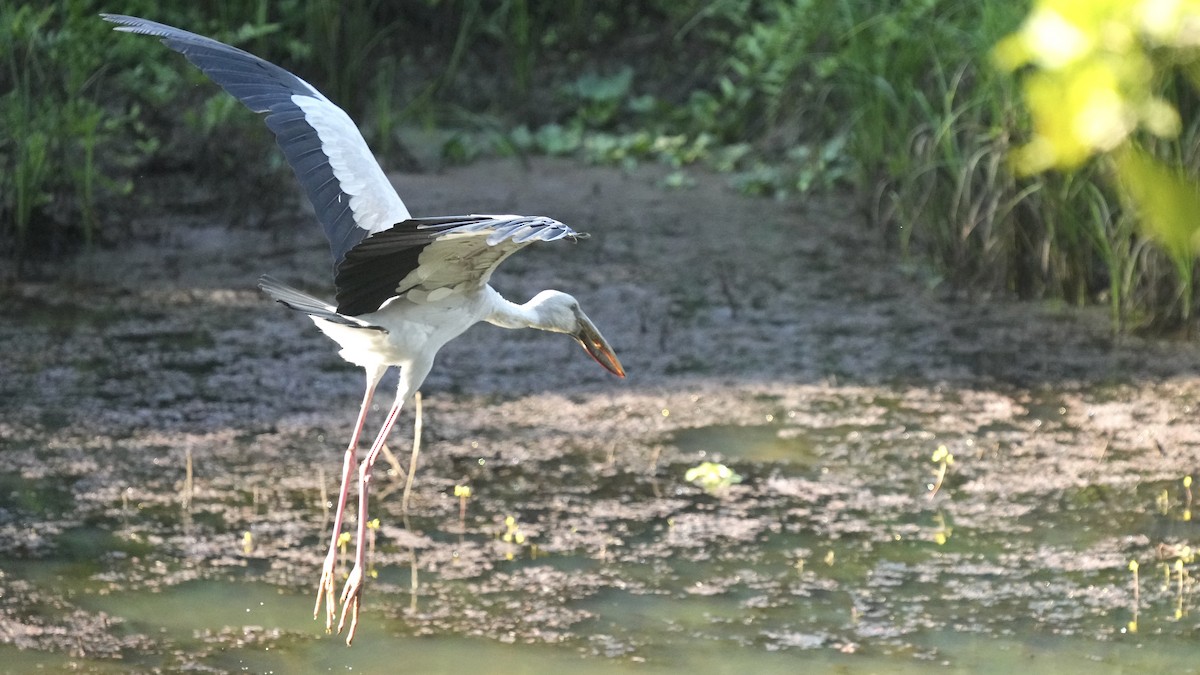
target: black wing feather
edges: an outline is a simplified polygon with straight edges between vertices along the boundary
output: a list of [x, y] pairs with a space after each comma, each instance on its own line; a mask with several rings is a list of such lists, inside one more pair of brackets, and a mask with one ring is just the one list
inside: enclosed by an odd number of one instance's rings
[[[355, 316], [378, 310], [385, 302], [397, 296], [400, 283], [419, 267], [421, 253], [444, 236], [455, 233], [487, 233], [487, 239], [474, 239], [457, 244], [476, 250], [495, 246], [507, 241], [521, 245], [533, 241], [548, 241], [564, 238], [578, 239], [586, 236], [555, 220], [543, 217], [505, 216], [454, 216], [450, 217], [409, 219], [390, 229], [372, 234], [350, 249], [335, 272], [336, 298], [339, 313]], [[462, 257], [468, 258], [471, 251], [464, 249]], [[468, 276], [458, 281], [474, 281]]]
[[336, 300], [339, 312], [353, 316], [375, 311], [387, 301], [397, 295], [396, 289], [400, 281], [419, 266], [419, 253], [447, 229], [463, 224], [466, 218], [437, 218], [411, 219], [392, 228], [367, 237], [348, 251], [343, 261], [335, 270]]

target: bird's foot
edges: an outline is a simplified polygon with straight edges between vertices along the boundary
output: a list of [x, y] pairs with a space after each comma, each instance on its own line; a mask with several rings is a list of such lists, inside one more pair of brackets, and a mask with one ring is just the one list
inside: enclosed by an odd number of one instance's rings
[[364, 575], [362, 566], [357, 562], [351, 571], [341, 594], [342, 613], [338, 625], [337, 631], [340, 635], [348, 616], [350, 620], [346, 640], [348, 646], [352, 644], [356, 631], [363, 588]]
[[336, 550], [331, 549], [325, 560], [321, 573], [316, 601], [314, 608], [314, 620], [318, 618], [323, 600], [325, 607], [326, 633], [333, 633], [333, 623], [336, 616], [337, 603], [335, 601], [335, 581], [334, 572], [336, 565]]

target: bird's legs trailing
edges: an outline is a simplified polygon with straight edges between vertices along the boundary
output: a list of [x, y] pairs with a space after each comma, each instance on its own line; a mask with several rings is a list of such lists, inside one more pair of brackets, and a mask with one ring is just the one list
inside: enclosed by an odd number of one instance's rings
[[[423, 364], [411, 364], [402, 368], [396, 399], [370, 450], [359, 467], [359, 506], [355, 562], [341, 594], [342, 611], [337, 630], [339, 634], [345, 625], [350, 618], [346, 641], [347, 645], [351, 644], [355, 636], [365, 577], [365, 546], [368, 517], [369, 486], [373, 465], [381, 451], [404, 403], [414, 392], [427, 375], [432, 365], [431, 361]], [[416, 467], [410, 467], [410, 472]]]
[[336, 564], [337, 551], [351, 479], [355, 468], [357, 447], [374, 392], [387, 367], [380, 366], [366, 369], [366, 389], [351, 439], [345, 452], [342, 476], [330, 545], [322, 568], [314, 611], [314, 619], [318, 618], [323, 599], [325, 604], [326, 632], [332, 632], [336, 612], [334, 571]]
[[355, 635], [362, 594], [365, 571], [365, 542], [368, 517], [368, 493], [373, 463], [385, 442], [403, 403], [403, 398], [398, 396], [385, 421], [371, 449], [359, 468], [359, 511], [357, 527], [354, 565], [347, 579], [341, 595], [342, 611], [337, 630], [340, 634], [349, 615], [350, 621], [346, 640], [347, 646], [351, 644]]

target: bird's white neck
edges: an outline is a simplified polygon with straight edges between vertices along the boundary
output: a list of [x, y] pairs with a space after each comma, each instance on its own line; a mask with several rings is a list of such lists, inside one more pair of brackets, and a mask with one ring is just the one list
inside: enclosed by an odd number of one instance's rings
[[488, 286], [491, 313], [484, 319], [491, 324], [510, 329], [531, 328], [555, 332], [568, 333], [573, 329], [571, 324], [561, 311], [556, 311], [547, 300], [550, 294], [557, 293], [552, 291], [540, 293], [524, 304], [513, 303]]

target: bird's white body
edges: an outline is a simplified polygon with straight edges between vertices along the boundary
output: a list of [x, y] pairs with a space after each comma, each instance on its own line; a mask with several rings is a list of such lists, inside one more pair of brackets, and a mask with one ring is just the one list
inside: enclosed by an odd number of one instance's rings
[[311, 317], [318, 328], [341, 346], [340, 355], [347, 361], [371, 370], [379, 365], [406, 367], [415, 362], [430, 361], [444, 345], [490, 314], [487, 291], [496, 292], [485, 286], [486, 291], [456, 294], [438, 301], [419, 304], [398, 296], [377, 311], [355, 317], [385, 330], [366, 330], [337, 323], [317, 317]]

